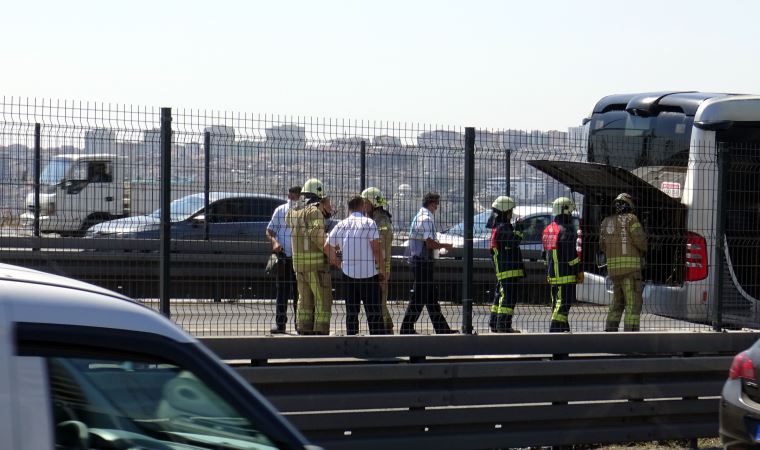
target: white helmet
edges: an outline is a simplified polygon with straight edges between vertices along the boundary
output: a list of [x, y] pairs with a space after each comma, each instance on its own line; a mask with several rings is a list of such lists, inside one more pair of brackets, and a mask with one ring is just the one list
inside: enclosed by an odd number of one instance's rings
[[385, 198], [384, 198], [380, 189], [376, 187], [370, 187], [361, 192], [361, 198], [367, 199], [371, 203], [373, 207], [377, 208], [388, 204]]
[[576, 210], [576, 206], [574, 202], [570, 198], [564, 197], [559, 197], [553, 201], [552, 206], [552, 214], [556, 216], [563, 214], [570, 214]]
[[506, 212], [512, 210], [516, 205], [515, 201], [511, 197], [507, 196], [498, 196], [491, 205], [493, 209], [502, 212]]
[[302, 195], [307, 193], [312, 194], [321, 199], [325, 197], [324, 187], [320, 180], [315, 178], [311, 178], [305, 182], [301, 191]]

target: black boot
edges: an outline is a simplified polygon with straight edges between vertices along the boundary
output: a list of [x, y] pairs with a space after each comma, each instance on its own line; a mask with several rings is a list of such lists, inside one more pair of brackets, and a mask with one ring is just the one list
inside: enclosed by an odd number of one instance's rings
[[491, 312], [489, 320], [489, 328], [491, 332], [497, 332], [497, 327], [496, 329], [498, 319], [497, 318], [497, 314], [493, 312]]

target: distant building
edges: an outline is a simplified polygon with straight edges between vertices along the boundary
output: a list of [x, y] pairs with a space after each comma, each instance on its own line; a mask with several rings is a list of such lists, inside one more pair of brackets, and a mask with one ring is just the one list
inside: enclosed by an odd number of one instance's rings
[[85, 140], [84, 152], [88, 154], [103, 153], [113, 153], [116, 143], [116, 134], [114, 130], [103, 128], [93, 128], [85, 131], [84, 142]]
[[290, 123], [280, 124], [265, 129], [265, 137], [266, 135], [265, 147], [269, 149], [289, 149], [302, 150], [306, 148], [306, 131], [305, 127], [295, 124]]
[[373, 145], [377, 146], [392, 147], [401, 147], [402, 145], [401, 137], [384, 135], [380, 135], [373, 137], [372, 141]]
[[445, 130], [435, 130], [420, 133], [417, 138], [417, 143], [419, 147], [428, 148], [464, 148], [464, 135], [460, 132]]

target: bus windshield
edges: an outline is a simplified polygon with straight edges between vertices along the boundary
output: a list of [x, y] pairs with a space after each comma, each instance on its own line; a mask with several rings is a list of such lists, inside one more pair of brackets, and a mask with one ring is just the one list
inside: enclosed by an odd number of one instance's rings
[[656, 116], [644, 117], [633, 115], [621, 109], [607, 112], [593, 114], [590, 121], [588, 154], [590, 162], [602, 163], [632, 170], [649, 166], [667, 166], [686, 167], [688, 156], [693, 117], [677, 112], [662, 112]]

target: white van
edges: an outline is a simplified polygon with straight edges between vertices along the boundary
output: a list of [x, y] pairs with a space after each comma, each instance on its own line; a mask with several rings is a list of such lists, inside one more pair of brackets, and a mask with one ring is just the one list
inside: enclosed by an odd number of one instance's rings
[[159, 449], [163, 450], [216, 449], [315, 449], [268, 402], [231, 369], [222, 363], [195, 339], [155, 312], [121, 295], [82, 282], [0, 263], [0, 448], [17, 450], [64, 449]]
[[[760, 174], [760, 96], [690, 92], [657, 92], [653, 93], [614, 95], [600, 99], [585, 122], [588, 129], [588, 153], [585, 161], [531, 161], [530, 164], [584, 195], [583, 216], [585, 282], [577, 288], [578, 300], [609, 304], [612, 290], [603, 270], [594, 263], [594, 256], [598, 251], [598, 228], [603, 218], [611, 213], [611, 201], [621, 192], [631, 193], [636, 203], [636, 212], [650, 238], [645, 270], [644, 309], [654, 313], [703, 322], [712, 321], [717, 279], [716, 258], [724, 258], [722, 286], [717, 289], [722, 299], [722, 321], [743, 326], [760, 324]], [[727, 155], [725, 205], [726, 230], [725, 254], [717, 254], [718, 192], [718, 149]]]

